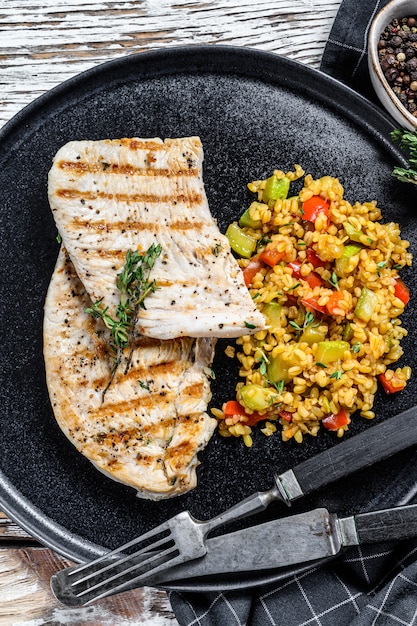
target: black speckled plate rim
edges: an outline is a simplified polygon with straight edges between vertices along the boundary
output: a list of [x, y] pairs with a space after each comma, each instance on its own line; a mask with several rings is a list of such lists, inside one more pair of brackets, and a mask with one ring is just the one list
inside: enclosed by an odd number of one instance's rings
[[[104, 85], [116, 87], [136, 76], [146, 81], [163, 81], [178, 74], [190, 76], [214, 75], [240, 77], [294, 93], [302, 100], [319, 102], [320, 106], [345, 119], [347, 124], [357, 128], [375, 142], [392, 162], [406, 164], [405, 157], [390, 140], [389, 133], [395, 126], [392, 120], [377, 107], [331, 77], [298, 63], [271, 53], [230, 46], [186, 46], [136, 54], [103, 64], [68, 80], [37, 99], [26, 107], [0, 130], [1, 163], [14, 158], [24, 149], [27, 133], [43, 127], [46, 119], [60, 111], [67, 111], [74, 94], [79, 94], [79, 105], [96, 91], [100, 92]], [[19, 490], [19, 486], [11, 482], [3, 471], [0, 475], [0, 507], [18, 523], [41, 542], [67, 557], [77, 561], [83, 561], [105, 553], [105, 549], [100, 545], [75, 534], [49, 517]], [[381, 490], [370, 497], [367, 503], [370, 507], [377, 506], [382, 502], [392, 505], [406, 499], [416, 486], [412, 470], [415, 463], [415, 451], [411, 451], [393, 467], [399, 479], [388, 485], [382, 480]], [[224, 588], [235, 588], [256, 585], [274, 581], [274, 573], [240, 576], [238, 580], [224, 580]], [[192, 585], [176, 583], [175, 589], [205, 590], [221, 588], [222, 580], [204, 584], [194, 580]], [[413, 398], [406, 394], [399, 403], [391, 403], [390, 415], [413, 405]], [[292, 450], [288, 460], [290, 466], [298, 457], [298, 450]], [[329, 492], [328, 502], [337, 504], [339, 499]], [[315, 506], [316, 500], [310, 497], [302, 506]], [[327, 439], [322, 446], [334, 445], [334, 441]], [[413, 192], [407, 191], [411, 198]]]

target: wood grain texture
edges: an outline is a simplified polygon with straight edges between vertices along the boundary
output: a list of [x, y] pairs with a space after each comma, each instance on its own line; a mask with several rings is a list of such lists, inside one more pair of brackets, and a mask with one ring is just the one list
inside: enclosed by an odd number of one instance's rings
[[26, 548], [17, 550], [0, 550], [0, 626], [26, 625], [31, 626], [52, 625], [85, 626], [174, 626], [178, 624], [173, 615], [165, 592], [150, 588], [143, 588], [100, 601], [88, 607], [68, 608], [60, 604], [54, 597], [49, 587], [49, 581], [52, 574], [62, 568], [72, 564], [49, 549], [41, 548]]
[[[34, 99], [70, 77], [106, 61], [148, 50], [178, 45], [221, 44], [251, 47], [280, 54], [318, 68], [327, 37], [340, 4], [339, 0], [246, 0], [1, 0], [0, 8], [0, 127]], [[64, 624], [70, 626], [175, 626], [177, 622], [171, 611], [165, 592], [148, 588], [136, 590], [82, 609], [68, 609], [57, 603], [49, 589], [49, 580], [52, 573], [70, 563], [47, 548], [28, 547], [30, 537], [4, 514], [0, 514], [0, 626], [40, 626]]]
[[5, 545], [5, 542], [27, 541], [32, 539], [30, 535], [16, 524], [2, 512], [0, 512], [0, 547]]
[[0, 7], [0, 76], [1, 86], [0, 109], [0, 126], [32, 100], [61, 82], [85, 70], [105, 61], [141, 51], [176, 45], [221, 44], [244, 46], [275, 52], [317, 67], [339, 5], [341, 0], [257, 0], [208, 0], [204, 1], [176, 0], [89, 1], [77, 0], [3, 0]]

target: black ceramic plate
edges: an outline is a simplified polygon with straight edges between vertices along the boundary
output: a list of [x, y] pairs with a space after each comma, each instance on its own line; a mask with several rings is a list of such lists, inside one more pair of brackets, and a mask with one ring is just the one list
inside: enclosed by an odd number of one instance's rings
[[[45, 384], [42, 345], [43, 303], [58, 250], [55, 225], [47, 202], [47, 173], [56, 150], [69, 140], [115, 138], [126, 136], [159, 137], [200, 135], [205, 149], [204, 178], [211, 209], [222, 230], [248, 206], [247, 181], [268, 176], [274, 168], [290, 169], [297, 162], [314, 176], [328, 174], [339, 177], [350, 201], [378, 199], [386, 220], [400, 221], [404, 237], [416, 245], [415, 198], [411, 187], [397, 182], [390, 176], [394, 164], [405, 161], [389, 139], [392, 123], [372, 105], [329, 77], [278, 56], [246, 49], [213, 46], [169, 49], [132, 56], [102, 65], [63, 84], [21, 111], [0, 133], [0, 186], [1, 206], [0, 259], [2, 271], [0, 307], [1, 339], [0, 506], [35, 537], [72, 559], [85, 560], [128, 540], [183, 509], [189, 509], [195, 517], [206, 520], [256, 490], [270, 488], [272, 473], [282, 471], [339, 441], [327, 432], [300, 445], [281, 442], [279, 435], [267, 438], [257, 432], [252, 449], [245, 448], [241, 441], [223, 439], [215, 435], [201, 457], [198, 486], [192, 493], [169, 501], [155, 503], [137, 498], [134, 491], [103, 476], [71, 446], [55, 423]], [[415, 451], [408, 451], [377, 467], [371, 468], [295, 506], [293, 510], [321, 503], [342, 514], [362, 510], [379, 503], [393, 504], [406, 497], [415, 484]], [[221, 342], [214, 365], [213, 406], [232, 397], [237, 371], [224, 356]], [[403, 393], [391, 398], [379, 394], [376, 401], [377, 422], [413, 405], [417, 396], [414, 380]], [[416, 359], [416, 330], [412, 318], [416, 311], [414, 297], [403, 319], [411, 332], [404, 342], [407, 363], [413, 366]], [[357, 419], [348, 436], [373, 425]], [[414, 281], [411, 270], [403, 273], [413, 293]], [[286, 514], [282, 509], [271, 507], [270, 516]]]

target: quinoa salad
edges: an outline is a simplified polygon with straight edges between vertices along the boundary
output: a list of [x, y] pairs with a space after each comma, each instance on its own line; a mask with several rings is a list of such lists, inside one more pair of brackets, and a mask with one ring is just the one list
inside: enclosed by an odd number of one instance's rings
[[236, 396], [212, 411], [219, 423], [219, 433], [226, 437], [242, 437], [247, 447], [252, 445], [252, 429], [258, 426], [267, 437], [279, 431], [283, 441], [293, 440], [301, 444], [305, 436], [316, 436], [322, 428], [333, 431], [341, 438], [348, 428], [354, 413], [366, 419], [374, 419], [373, 404], [378, 387], [388, 394], [401, 392], [411, 375], [410, 367], [390, 367], [404, 354], [399, 342], [408, 332], [402, 326], [400, 317], [410, 298], [409, 291], [399, 275], [402, 268], [413, 263], [408, 241], [402, 239], [398, 223], [381, 223], [382, 216], [375, 200], [351, 204], [344, 196], [344, 189], [338, 179], [327, 175], [316, 180], [296, 164], [293, 171], [285, 172], [277, 170], [267, 179], [249, 183], [248, 188], [254, 195], [254, 200], [238, 221], [229, 225], [226, 234], [237, 257], [252, 298], [267, 320], [267, 330], [242, 336], [225, 350], [229, 357], [238, 359], [240, 365]]

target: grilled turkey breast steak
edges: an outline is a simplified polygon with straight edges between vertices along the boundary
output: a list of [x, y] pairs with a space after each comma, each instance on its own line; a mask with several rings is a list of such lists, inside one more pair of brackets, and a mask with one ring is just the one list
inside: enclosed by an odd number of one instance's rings
[[265, 328], [265, 320], [252, 301], [243, 279], [243, 275], [231, 251], [228, 239], [222, 235], [210, 213], [202, 179], [203, 149], [198, 136], [178, 139], [131, 139], [88, 141], [73, 141], [63, 146], [55, 156], [49, 175], [48, 189], [50, 206], [63, 241], [78, 274], [93, 302], [101, 299], [113, 315], [119, 300], [115, 277], [123, 265], [128, 249], [146, 251], [152, 243], [162, 245], [162, 254], [153, 268], [152, 275], [159, 288], [147, 297], [145, 310], [140, 313], [137, 330], [142, 335], [162, 339], [181, 337], [235, 337]]
[[124, 365], [128, 357], [128, 349], [104, 398], [102, 392], [110, 377], [114, 355], [108, 348], [110, 337], [101, 320], [96, 320], [85, 312], [91, 301], [66, 252], [62, 247], [51, 280], [45, 304], [44, 327], [44, 352], [48, 390], [57, 422], [72, 443], [99, 469], [112, 478], [135, 488], [139, 496], [155, 500], [181, 494], [195, 487], [196, 479], [197, 454], [208, 442], [216, 426], [216, 421], [205, 412], [211, 393], [206, 371], [213, 358], [215, 339], [195, 339], [187, 337], [165, 340], [140, 337], [134, 347], [132, 362], [126, 373]]

